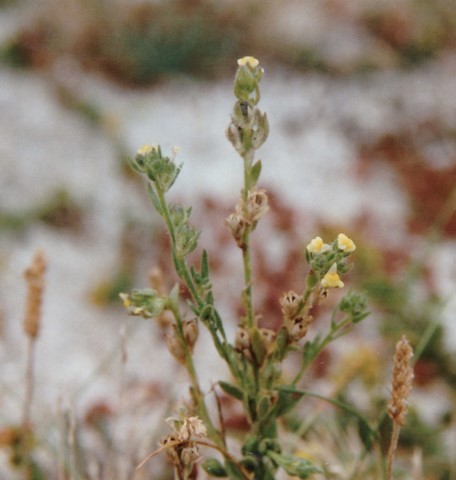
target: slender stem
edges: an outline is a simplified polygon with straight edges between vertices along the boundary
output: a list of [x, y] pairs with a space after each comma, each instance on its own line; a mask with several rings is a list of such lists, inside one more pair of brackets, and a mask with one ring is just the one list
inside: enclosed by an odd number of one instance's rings
[[280, 387], [280, 390], [285, 392], [292, 393], [301, 394], [305, 396], [311, 397], [328, 402], [340, 408], [367, 423], [365, 419], [355, 408], [348, 404], [339, 400], [327, 397], [311, 391], [303, 389], [297, 389], [290, 387], [282, 386], [284, 387]]
[[255, 323], [254, 316], [253, 301], [252, 278], [251, 258], [250, 245], [250, 228], [248, 227], [245, 232], [244, 237], [242, 253], [243, 261], [244, 275], [244, 279], [245, 287], [243, 293], [243, 298], [246, 310], [246, 314], [247, 324], [248, 327], [253, 327]]
[[[192, 298], [198, 309], [202, 309], [206, 304], [201, 297], [189, 271], [185, 260], [177, 257], [176, 252], [176, 235], [174, 226], [171, 220], [171, 215], [166, 201], [164, 192], [159, 185], [154, 184], [159, 201], [162, 213], [162, 217], [164, 220], [171, 239], [171, 245], [174, 263], [177, 275], [183, 280], [189, 291]], [[216, 322], [218, 326], [217, 330], [207, 325], [214, 342], [214, 344], [219, 354], [226, 362], [231, 372], [235, 378], [240, 378], [240, 372], [228, 353], [225, 345], [227, 338], [221, 321]], [[214, 309], [212, 315], [214, 319], [220, 319], [218, 312]], [[217, 332], [220, 332], [222, 340], [218, 337]]]
[[[247, 324], [248, 327], [253, 327], [255, 323], [254, 315], [253, 302], [252, 279], [251, 251], [250, 242], [251, 226], [248, 226], [245, 230], [243, 238], [243, 245], [242, 252], [244, 276], [244, 283], [245, 287], [243, 293], [243, 299], [245, 304]], [[250, 172], [254, 151], [250, 150], [243, 156], [244, 164], [244, 187], [242, 191], [242, 196], [244, 207], [247, 203], [248, 195], [250, 187]]]
[[31, 408], [33, 400], [34, 390], [34, 378], [35, 338], [29, 338], [27, 350], [27, 362], [25, 376], [25, 391], [23, 409], [23, 427], [26, 428], [30, 427]]
[[392, 480], [392, 470], [395, 453], [397, 447], [399, 436], [400, 430], [400, 426], [398, 422], [393, 421], [393, 429], [389, 448], [388, 452], [387, 463], [387, 480]]
[[[295, 387], [297, 383], [301, 378], [307, 368], [321, 351], [332, 341], [342, 336], [345, 332], [340, 332], [344, 327], [350, 323], [351, 319], [352, 318], [348, 317], [337, 324], [332, 323], [331, 329], [324, 338], [320, 340], [318, 347], [310, 357], [303, 359], [303, 361], [299, 371], [298, 372], [291, 383], [291, 387]], [[340, 333], [337, 335], [338, 331]]]
[[198, 377], [193, 360], [192, 354], [186, 342], [183, 327], [183, 321], [177, 306], [172, 311], [176, 320], [177, 330], [184, 352], [186, 369], [189, 375], [193, 390], [197, 410], [204, 422], [208, 431], [209, 437], [213, 439], [218, 444], [223, 442], [219, 431], [215, 427], [209, 414], [200, 385]]

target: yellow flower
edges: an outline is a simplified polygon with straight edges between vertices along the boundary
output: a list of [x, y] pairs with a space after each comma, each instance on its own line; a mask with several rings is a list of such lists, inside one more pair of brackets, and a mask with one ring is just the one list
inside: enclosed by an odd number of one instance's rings
[[337, 265], [338, 264], [334, 263], [325, 275], [323, 279], [321, 280], [321, 284], [323, 288], [340, 288], [344, 287], [344, 283], [341, 280], [337, 272]]
[[323, 253], [330, 249], [329, 245], [324, 243], [321, 237], [317, 236], [308, 244], [306, 248], [309, 253], [313, 253], [317, 254], [319, 253]]
[[156, 148], [155, 145], [146, 144], [141, 147], [141, 148], [137, 150], [137, 154], [143, 155], [144, 156], [151, 152]]
[[243, 66], [247, 65], [252, 69], [256, 68], [259, 64], [259, 61], [255, 58], [251, 56], [246, 56], [237, 60], [238, 65], [242, 67]]
[[348, 253], [354, 251], [356, 248], [356, 246], [352, 240], [344, 234], [340, 233], [337, 240], [339, 249]]
[[123, 304], [125, 308], [129, 308], [131, 305], [131, 303], [129, 295], [125, 293], [120, 293], [119, 296], [122, 300]]

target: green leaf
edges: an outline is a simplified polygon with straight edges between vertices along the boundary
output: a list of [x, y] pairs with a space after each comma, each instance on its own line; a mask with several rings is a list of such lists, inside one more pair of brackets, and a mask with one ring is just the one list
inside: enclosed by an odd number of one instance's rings
[[153, 206], [159, 215], [162, 215], [162, 208], [160, 202], [160, 201], [155, 190], [150, 183], [148, 183], [147, 188], [148, 193], [149, 197]]
[[205, 280], [209, 278], [209, 269], [208, 254], [206, 250], [203, 250], [202, 254], [201, 265], [200, 270], [202, 279]]
[[289, 336], [288, 331], [285, 326], [282, 326], [279, 330], [277, 334], [276, 340], [276, 344], [277, 352], [279, 360], [283, 360], [285, 357], [288, 349], [289, 341]]
[[145, 172], [144, 171], [143, 166], [140, 165], [136, 159], [132, 159], [131, 157], [127, 156], [126, 159], [129, 166], [134, 170], [141, 174]]
[[243, 400], [243, 391], [234, 385], [230, 383], [222, 381], [219, 381], [219, 384], [223, 391], [227, 394], [241, 401]]
[[227, 472], [225, 468], [221, 463], [220, 461], [214, 458], [208, 458], [203, 462], [202, 467], [210, 476], [221, 478], [226, 477], [228, 476]]
[[250, 178], [252, 185], [256, 184], [260, 176], [262, 168], [262, 164], [260, 159], [258, 161], [254, 163], [250, 172]]
[[299, 477], [301, 479], [307, 479], [311, 475], [317, 473], [323, 473], [321, 469], [310, 462], [308, 460], [291, 455], [286, 455], [277, 453], [273, 451], [268, 451], [267, 454], [278, 466], [282, 468], [290, 475]]
[[363, 418], [358, 417], [358, 430], [359, 436], [366, 450], [366, 451], [370, 451], [372, 447], [373, 443], [375, 439], [375, 433], [368, 424]]
[[270, 395], [265, 394], [261, 396], [258, 403], [258, 415], [259, 419], [261, 419], [265, 418], [268, 414], [270, 410], [271, 406], [271, 400]]
[[259, 330], [256, 327], [252, 329], [250, 337], [252, 349], [256, 360], [258, 365], [262, 365], [266, 357], [267, 352], [264, 340]]
[[279, 388], [278, 393], [278, 397], [277, 402], [274, 409], [274, 413], [276, 417], [283, 416], [294, 408], [304, 395], [304, 392], [290, 390], [286, 390]]

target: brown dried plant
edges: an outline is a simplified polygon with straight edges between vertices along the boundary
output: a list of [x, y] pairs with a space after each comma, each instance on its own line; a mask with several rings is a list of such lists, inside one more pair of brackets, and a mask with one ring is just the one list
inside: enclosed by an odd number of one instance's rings
[[45, 283], [44, 275], [47, 268], [47, 262], [43, 252], [39, 249], [35, 254], [31, 264], [24, 272], [24, 277], [27, 283], [27, 296], [25, 312], [23, 324], [24, 333], [28, 338], [28, 349], [26, 373], [24, 405], [23, 412], [23, 425], [25, 429], [30, 425], [30, 412], [33, 396], [34, 347], [35, 343], [40, 331], [43, 294]]
[[396, 348], [394, 356], [391, 398], [388, 407], [388, 414], [393, 422], [393, 429], [388, 453], [387, 464], [387, 479], [391, 480], [392, 476], [392, 467], [399, 436], [400, 429], [405, 423], [405, 418], [408, 408], [407, 403], [407, 399], [411, 391], [414, 374], [411, 362], [413, 355], [413, 351], [406, 337], [404, 335], [401, 340], [396, 344]]

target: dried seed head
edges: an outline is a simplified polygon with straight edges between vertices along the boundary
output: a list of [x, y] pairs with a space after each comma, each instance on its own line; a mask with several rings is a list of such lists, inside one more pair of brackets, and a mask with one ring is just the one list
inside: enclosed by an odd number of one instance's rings
[[186, 446], [181, 449], [180, 454], [180, 460], [183, 466], [191, 465], [197, 461], [200, 457], [198, 446], [193, 442], [189, 442]]
[[178, 436], [179, 440], [183, 441], [187, 441], [192, 437], [206, 437], [207, 433], [206, 427], [200, 418], [196, 416], [189, 417], [185, 417], [181, 426], [178, 432]]
[[239, 351], [241, 351], [250, 347], [250, 340], [249, 335], [246, 329], [239, 327], [236, 333], [235, 344], [235, 348]]
[[42, 299], [44, 287], [44, 275], [47, 267], [47, 263], [44, 254], [40, 249], [35, 254], [31, 265], [24, 271], [24, 276], [28, 286], [27, 299], [23, 326], [25, 334], [31, 339], [35, 339], [39, 334], [41, 314]]
[[267, 351], [269, 352], [274, 343], [275, 338], [276, 336], [276, 332], [270, 329], [265, 328], [261, 328], [259, 331], [262, 338], [264, 342], [264, 345]]
[[244, 240], [243, 240], [245, 229], [247, 224], [243, 216], [236, 210], [236, 212], [231, 214], [226, 218], [225, 223], [229, 229], [238, 246], [242, 248]]
[[283, 314], [285, 318], [292, 319], [298, 315], [299, 305], [302, 300], [302, 296], [299, 295], [293, 291], [288, 292], [283, 294], [280, 300], [281, 309]]
[[394, 356], [391, 399], [388, 408], [388, 414], [394, 422], [402, 426], [405, 422], [405, 418], [407, 411], [407, 399], [411, 391], [414, 374], [411, 364], [411, 360], [413, 356], [413, 349], [404, 335], [401, 340], [396, 344], [396, 348]]
[[303, 338], [307, 333], [311, 322], [313, 318], [310, 316], [303, 317], [298, 317], [286, 323], [286, 327], [290, 338], [293, 342], [297, 342]]
[[174, 334], [167, 337], [167, 343], [168, 349], [173, 356], [179, 363], [184, 364], [185, 364], [185, 352], [182, 343], [179, 338], [175, 335], [175, 331]]
[[198, 320], [196, 318], [189, 320], [185, 320], [183, 324], [183, 330], [186, 342], [191, 352], [192, 351], [198, 337], [199, 333]]
[[268, 198], [265, 189], [259, 189], [255, 187], [251, 190], [248, 193], [247, 199], [245, 207], [245, 213], [246, 221], [252, 225], [256, 224], [261, 217], [269, 210], [268, 202]]

